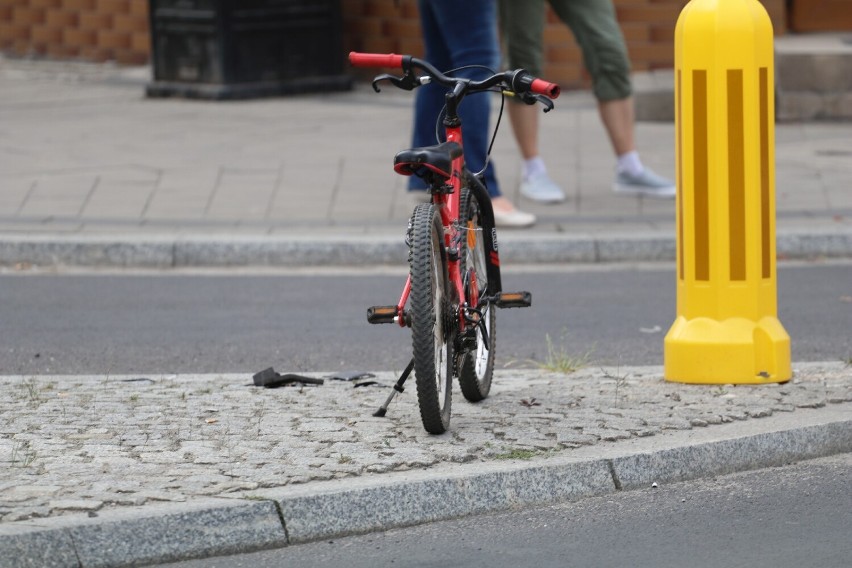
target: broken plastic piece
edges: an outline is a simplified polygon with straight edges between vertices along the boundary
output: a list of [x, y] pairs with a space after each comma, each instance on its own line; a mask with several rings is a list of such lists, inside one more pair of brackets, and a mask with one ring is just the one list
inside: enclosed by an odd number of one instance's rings
[[254, 386], [262, 386], [266, 388], [276, 388], [292, 384], [299, 383], [303, 385], [323, 385], [324, 379], [310, 377], [289, 373], [282, 375], [276, 372], [270, 367], [253, 375]]

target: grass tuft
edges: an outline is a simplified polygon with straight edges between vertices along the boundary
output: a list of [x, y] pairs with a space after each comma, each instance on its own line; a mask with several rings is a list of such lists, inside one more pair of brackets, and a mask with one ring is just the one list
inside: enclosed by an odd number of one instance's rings
[[586, 352], [579, 355], [569, 353], [564, 346], [556, 346], [551, 338], [549, 334], [546, 335], [547, 353], [546, 358], [544, 362], [534, 362], [538, 367], [549, 371], [570, 374], [589, 365], [591, 358], [591, 351]]

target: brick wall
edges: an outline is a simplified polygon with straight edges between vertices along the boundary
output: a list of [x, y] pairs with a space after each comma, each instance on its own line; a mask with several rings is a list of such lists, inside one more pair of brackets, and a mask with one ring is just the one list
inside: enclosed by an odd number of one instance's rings
[[148, 28], [148, 0], [0, 0], [0, 50], [18, 55], [34, 55], [55, 58], [79, 58], [95, 61], [111, 60], [124, 64], [139, 64], [147, 62], [150, 45], [150, 38]]
[[[148, 27], [148, 0], [0, 0], [0, 50], [17, 55], [32, 55], [56, 58], [79, 58], [96, 61], [112, 60], [124, 64], [139, 64], [147, 62], [150, 51], [150, 37]], [[416, 0], [341, 0], [344, 25], [344, 45], [346, 50], [405, 53], [423, 55]], [[673, 67], [674, 29], [677, 18], [687, 0], [614, 0], [619, 18], [628, 46], [634, 71]], [[550, 12], [545, 30], [546, 61], [545, 76], [561, 83], [567, 88], [587, 86], [588, 82], [582, 67], [581, 55], [569, 30]], [[772, 18], [777, 33], [785, 33], [785, 0], [762, 0]]]

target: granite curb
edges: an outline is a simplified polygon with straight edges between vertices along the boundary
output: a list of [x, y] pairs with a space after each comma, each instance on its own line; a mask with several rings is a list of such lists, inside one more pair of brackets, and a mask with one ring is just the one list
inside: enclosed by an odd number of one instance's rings
[[[40, 267], [173, 268], [197, 267], [278, 267], [392, 265], [405, 263], [407, 253], [404, 243], [396, 236], [377, 235], [332, 237], [325, 235], [313, 237], [265, 236], [168, 236], [20, 235], [0, 234], [0, 266], [30, 265]], [[502, 262], [515, 264], [671, 261], [675, 259], [676, 243], [674, 237], [666, 233], [596, 235], [540, 233], [533, 235], [501, 235], [500, 248]], [[801, 260], [820, 258], [852, 258], [852, 230], [792, 231], [777, 234], [777, 256], [782, 259]]]
[[497, 464], [460, 465], [447, 471], [400, 472], [377, 477], [305, 485], [232, 498], [214, 498], [188, 503], [109, 512], [98, 518], [70, 516], [0, 525], [0, 563], [5, 567], [69, 567], [134, 566], [253, 551], [464, 516], [567, 501], [624, 490], [650, 489], [655, 484], [671, 483], [774, 466], [840, 453], [852, 452], [852, 406], [847, 403], [800, 413], [794, 421], [788, 416], [774, 416], [756, 421], [722, 426], [697, 432], [677, 431], [669, 435], [623, 441], [604, 447], [587, 448], [570, 456]]

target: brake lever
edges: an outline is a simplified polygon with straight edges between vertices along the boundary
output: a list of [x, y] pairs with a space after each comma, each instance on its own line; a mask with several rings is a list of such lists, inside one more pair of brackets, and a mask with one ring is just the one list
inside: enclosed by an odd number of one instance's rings
[[543, 112], [545, 113], [549, 112], [554, 109], [554, 104], [551, 99], [543, 95], [538, 95], [534, 95], [536, 100], [544, 106]]
[[384, 80], [390, 81], [395, 86], [401, 89], [410, 91], [420, 86], [421, 83], [413, 73], [406, 73], [402, 78], [391, 74], [383, 74], [375, 77], [372, 83], [372, 86], [375, 92], [381, 92], [378, 83]]
[[537, 100], [536, 96], [532, 93], [528, 92], [518, 93], [516, 91], [515, 95], [525, 104], [528, 105], [532, 105], [536, 104]]
[[548, 112], [554, 108], [553, 102], [546, 96], [528, 92], [516, 93], [522, 102], [528, 105], [534, 105], [538, 102], [544, 106], [543, 112]]

